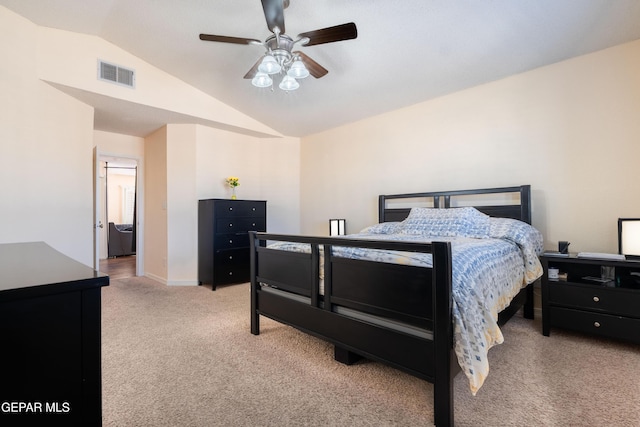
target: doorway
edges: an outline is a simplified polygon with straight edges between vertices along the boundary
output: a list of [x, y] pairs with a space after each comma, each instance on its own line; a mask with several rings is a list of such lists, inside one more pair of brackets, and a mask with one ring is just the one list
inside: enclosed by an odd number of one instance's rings
[[99, 155], [97, 163], [98, 172], [96, 186], [98, 221], [101, 225], [97, 230], [96, 249], [99, 261], [99, 270], [115, 279], [141, 275], [142, 268], [140, 260], [140, 213], [141, 175], [138, 159], [106, 155]]
[[122, 279], [136, 276], [136, 255], [122, 257], [110, 258], [100, 260], [100, 272], [108, 275], [112, 279]]

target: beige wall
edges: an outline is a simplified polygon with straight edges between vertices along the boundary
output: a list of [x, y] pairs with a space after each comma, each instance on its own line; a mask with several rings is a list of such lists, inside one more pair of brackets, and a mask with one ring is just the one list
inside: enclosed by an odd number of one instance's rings
[[107, 202], [108, 221], [117, 224], [121, 224], [125, 223], [123, 215], [125, 188], [130, 187], [135, 188], [135, 175], [126, 175], [122, 174], [116, 169], [111, 169], [109, 173], [107, 189], [109, 196]]
[[377, 221], [377, 195], [419, 191], [463, 189], [532, 184], [533, 224], [543, 231], [547, 248], [553, 248], [559, 240], [569, 240], [573, 251], [617, 252], [617, 217], [640, 217], [640, 200], [636, 186], [640, 176], [640, 41], [636, 41], [511, 77], [304, 138], [302, 143], [301, 170], [302, 232], [313, 234], [327, 234], [327, 220], [332, 217], [346, 218], [349, 233]]
[[279, 233], [300, 233], [300, 143], [298, 138], [282, 138], [264, 139], [252, 138], [198, 125], [197, 150], [197, 199], [220, 198], [227, 198], [231, 196], [231, 191], [224, 181], [227, 176], [236, 176], [240, 178], [240, 185], [237, 189], [238, 199], [267, 200], [267, 230]]
[[[278, 133], [99, 38], [39, 27], [0, 5], [0, 51], [5, 65], [0, 65], [0, 194], [3, 200], [0, 227], [0, 242], [45, 241], [68, 255], [88, 265], [93, 265], [93, 149], [95, 145], [99, 154], [140, 159], [140, 173], [144, 178], [139, 189], [139, 215], [138, 233], [145, 238], [137, 244], [147, 248], [142, 262], [145, 274], [169, 284], [194, 284], [197, 279], [195, 250], [197, 242], [197, 197], [228, 197], [222, 186], [215, 189], [199, 185], [199, 176], [211, 182], [227, 175], [227, 165], [235, 164], [234, 172], [242, 177], [246, 197], [270, 199], [270, 222], [280, 230], [299, 232], [299, 138], [278, 138]], [[192, 125], [169, 125], [144, 138], [93, 130], [93, 108], [57, 89], [66, 87], [98, 94], [190, 115], [200, 123], [222, 124], [223, 128], [239, 128], [243, 135]], [[134, 68], [138, 74], [136, 90], [96, 81], [96, 68], [98, 58]], [[217, 151], [202, 147], [198, 137], [207, 145], [214, 133]], [[260, 139], [246, 134], [275, 135], [275, 138]], [[149, 186], [149, 200], [143, 200], [145, 186]], [[249, 145], [254, 152], [243, 152]], [[147, 223], [153, 232], [145, 231]], [[181, 144], [188, 142], [187, 151]]]
[[[32, 31], [38, 35], [37, 52], [37, 63], [38, 77], [45, 81], [122, 100], [188, 115], [196, 119], [232, 126], [252, 132], [276, 136], [280, 134], [252, 118], [207, 95], [166, 72], [154, 67], [137, 57], [98, 37], [43, 27], [35, 27]], [[135, 70], [136, 74], [135, 89], [97, 80], [98, 59]]]
[[228, 175], [239, 176], [241, 184], [238, 188], [239, 199], [256, 199], [268, 201], [268, 230], [283, 233], [299, 233], [299, 140], [295, 138], [255, 138], [197, 125], [169, 125], [145, 139], [145, 178], [147, 193], [145, 208], [145, 246], [147, 250], [145, 257], [146, 274], [168, 285], [194, 285], [198, 283], [197, 270], [197, 200], [209, 198], [228, 198], [231, 194], [223, 181]]
[[167, 128], [163, 127], [145, 138], [145, 149], [144, 172], [145, 191], [144, 214], [145, 233], [144, 237], [145, 248], [144, 255], [145, 275], [164, 281], [167, 279], [168, 238], [167, 191]]
[[0, 68], [0, 195], [2, 207], [0, 217], [0, 243], [32, 241], [43, 241], [67, 255], [87, 265], [93, 265], [93, 168], [92, 164], [93, 136], [93, 109], [58, 91], [38, 79], [36, 49], [38, 42], [38, 29], [28, 21], [0, 7], [0, 55], [3, 59]]
[[167, 238], [168, 254], [168, 262], [167, 283], [171, 285], [197, 285], [197, 219], [196, 168], [196, 125], [167, 125], [167, 158], [167, 210], [168, 232]]
[[99, 149], [101, 155], [113, 157], [122, 157], [130, 159], [143, 159], [144, 155], [144, 138], [137, 137], [133, 136], [95, 130], [94, 133], [94, 143]]

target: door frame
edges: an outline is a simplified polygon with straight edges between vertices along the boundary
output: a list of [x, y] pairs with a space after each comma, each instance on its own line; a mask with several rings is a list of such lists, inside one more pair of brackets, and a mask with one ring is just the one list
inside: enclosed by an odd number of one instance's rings
[[[100, 252], [100, 223], [102, 210], [107, 208], [103, 204], [103, 198], [101, 194], [100, 167], [100, 162], [109, 160], [107, 158], [118, 158], [136, 161], [137, 172], [136, 175], [136, 276], [144, 276], [144, 178], [143, 162], [140, 157], [107, 152], [104, 152], [95, 147], [94, 148], [94, 210], [94, 269], [99, 272]], [[108, 227], [108, 224], [103, 224], [103, 227]]]

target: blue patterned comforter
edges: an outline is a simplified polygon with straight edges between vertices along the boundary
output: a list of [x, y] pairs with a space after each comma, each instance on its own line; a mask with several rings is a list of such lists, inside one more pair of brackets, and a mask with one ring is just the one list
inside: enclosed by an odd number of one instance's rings
[[[417, 242], [450, 241], [452, 250], [452, 287], [455, 352], [460, 366], [469, 380], [471, 392], [475, 395], [484, 382], [489, 372], [488, 353], [489, 349], [504, 340], [498, 324], [498, 313], [507, 307], [521, 289], [541, 276], [542, 270], [538, 257], [542, 250], [542, 238], [540, 233], [529, 225], [518, 221], [491, 218], [486, 237], [470, 237], [458, 235], [452, 236], [429, 236], [425, 234], [405, 233], [386, 224], [383, 234], [376, 229], [365, 229], [362, 233], [346, 236], [350, 238], [377, 240], [396, 240]], [[431, 254], [333, 246], [333, 255], [349, 258], [427, 267], [432, 267]], [[309, 245], [279, 242], [269, 247], [285, 250], [309, 251]]]

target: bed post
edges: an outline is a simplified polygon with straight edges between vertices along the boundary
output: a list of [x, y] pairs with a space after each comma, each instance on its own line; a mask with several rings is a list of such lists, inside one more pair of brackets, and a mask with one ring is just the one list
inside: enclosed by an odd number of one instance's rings
[[386, 205], [385, 196], [380, 194], [379, 199], [379, 221], [377, 222], [381, 223], [385, 222], [385, 209]]
[[435, 425], [439, 427], [446, 426], [453, 426], [454, 422], [453, 387], [454, 368], [453, 351], [452, 295], [452, 277], [451, 246], [449, 242], [433, 242], [432, 252], [433, 260], [433, 268], [434, 334], [434, 358], [435, 362], [434, 377], [434, 417]]
[[532, 220], [531, 215], [531, 192], [530, 185], [524, 185], [520, 187], [520, 197], [521, 213], [520, 220], [531, 224]]
[[530, 319], [534, 319], [534, 285], [540, 281], [540, 278], [538, 280], [528, 285], [526, 289], [526, 298], [524, 306], [523, 311], [524, 318]]
[[250, 251], [250, 272], [251, 284], [250, 289], [251, 295], [250, 299], [251, 309], [251, 333], [255, 335], [259, 335], [259, 315], [257, 309], [257, 297], [258, 299], [257, 289], [258, 285], [256, 276], [257, 272], [257, 251], [256, 253], [257, 245], [257, 237], [255, 231], [249, 231]]

